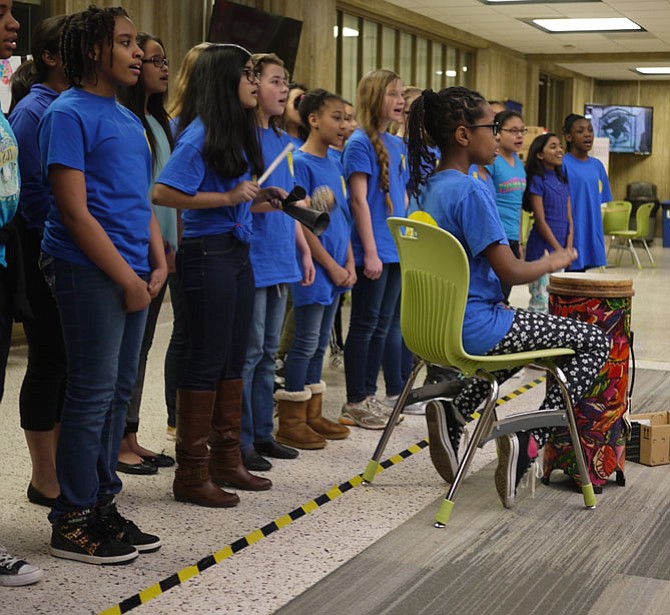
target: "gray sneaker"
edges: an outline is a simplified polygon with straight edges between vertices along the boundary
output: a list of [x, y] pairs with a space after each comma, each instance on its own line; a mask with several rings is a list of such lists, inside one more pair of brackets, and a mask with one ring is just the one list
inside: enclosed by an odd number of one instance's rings
[[[371, 411], [375, 413], [386, 421], [389, 419], [393, 411], [393, 407], [389, 407], [388, 405], [374, 397], [369, 397], [366, 401]], [[396, 425], [400, 423], [405, 419], [402, 413], [400, 413], [396, 422]]]
[[385, 428], [387, 423], [387, 419], [381, 416], [374, 409], [370, 408], [368, 400], [357, 404], [353, 404], [345, 403], [342, 408], [341, 414], [339, 418], [339, 423], [348, 426], [356, 426], [373, 430], [380, 430]]

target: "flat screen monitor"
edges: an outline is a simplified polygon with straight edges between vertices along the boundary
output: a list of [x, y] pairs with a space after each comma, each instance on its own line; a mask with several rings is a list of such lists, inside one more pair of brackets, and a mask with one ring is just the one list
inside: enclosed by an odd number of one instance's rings
[[302, 27], [301, 21], [274, 14], [225, 0], [216, 0], [213, 8], [209, 26], [208, 41], [218, 43], [233, 43], [243, 46], [252, 53], [260, 53], [271, 52], [276, 54], [282, 59], [289, 74], [293, 73]]
[[621, 153], [647, 155], [652, 153], [653, 108], [641, 106], [585, 104], [585, 116], [591, 120], [596, 137], [605, 137], [610, 140], [610, 153]]

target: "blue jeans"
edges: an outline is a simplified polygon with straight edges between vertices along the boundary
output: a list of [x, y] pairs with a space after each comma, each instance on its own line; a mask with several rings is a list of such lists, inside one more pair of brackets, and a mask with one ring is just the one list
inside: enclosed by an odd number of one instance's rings
[[[394, 310], [386, 340], [382, 362], [382, 366], [386, 388], [386, 396], [393, 396], [399, 395], [404, 385], [405, 380], [403, 375], [404, 357], [403, 349], [404, 349], [400, 326], [400, 297], [398, 297]], [[372, 391], [376, 390], [376, 380], [372, 385]]]
[[189, 336], [182, 290], [178, 274], [174, 272], [168, 274], [168, 285], [170, 292], [170, 297], [173, 313], [173, 328], [165, 358], [164, 368], [165, 390], [165, 399], [168, 417], [167, 424], [172, 427], [176, 427], [176, 405], [177, 389], [182, 386], [182, 380], [189, 348]]
[[295, 328], [293, 340], [286, 360], [285, 371], [285, 389], [290, 392], [303, 391], [306, 384], [320, 383], [325, 351], [329, 346], [331, 331], [339, 303], [339, 296], [329, 305], [313, 304], [294, 308], [295, 318]]
[[66, 513], [90, 509], [99, 501], [120, 492], [122, 484], [116, 473], [119, 447], [123, 435], [127, 411], [136, 375], [147, 310], [129, 313], [125, 311], [123, 290], [99, 269], [79, 265], [46, 256], [43, 260], [43, 271], [54, 292], [60, 314], [67, 359], [67, 380], [61, 418], [56, 465], [61, 492], [49, 516], [51, 521]]
[[241, 242], [230, 233], [182, 239], [177, 255], [177, 269], [180, 276], [190, 339], [188, 356], [181, 386], [186, 390], [203, 391], [214, 391], [219, 380], [240, 379], [244, 362], [254, 300], [254, 279], [249, 256], [249, 244]]
[[277, 352], [287, 303], [288, 289], [286, 283], [256, 289], [251, 327], [246, 352], [246, 358], [242, 373], [244, 384], [242, 412], [241, 450], [250, 450], [254, 443], [270, 442], [272, 438], [273, 425], [275, 356]]
[[[367, 397], [375, 394], [378, 374], [385, 351], [386, 342], [400, 292], [400, 269], [398, 263], [384, 264], [381, 276], [376, 280], [371, 280], [364, 275], [362, 267], [357, 267], [358, 280], [352, 291], [352, 300], [350, 325], [344, 351], [345, 371], [347, 394], [347, 401], [351, 403], [359, 403]], [[401, 351], [398, 344], [392, 344], [387, 353], [389, 361], [393, 360], [392, 353]]]

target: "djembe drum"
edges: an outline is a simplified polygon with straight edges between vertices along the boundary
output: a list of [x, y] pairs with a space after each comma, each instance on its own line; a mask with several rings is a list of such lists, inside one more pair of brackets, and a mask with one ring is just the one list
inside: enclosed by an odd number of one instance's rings
[[[627, 409], [628, 397], [628, 372], [630, 349], [630, 325], [632, 297], [634, 293], [631, 280], [607, 274], [591, 273], [560, 273], [551, 275], [549, 285], [549, 310], [551, 314], [568, 317], [596, 325], [602, 329], [608, 337], [611, 345], [609, 358], [597, 377], [591, 391], [581, 399], [575, 407], [575, 412], [592, 484], [597, 488], [602, 486], [615, 471], [617, 483], [625, 484], [624, 470], [625, 458], [625, 437], [623, 416]], [[572, 443], [567, 428], [555, 428], [544, 450], [544, 464], [543, 483], [548, 484], [551, 471], [561, 469], [573, 479], [577, 485], [581, 484]]]

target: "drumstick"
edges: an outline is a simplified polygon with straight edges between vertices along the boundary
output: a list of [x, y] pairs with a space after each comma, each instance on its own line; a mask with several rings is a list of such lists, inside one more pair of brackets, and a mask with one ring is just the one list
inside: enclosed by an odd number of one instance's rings
[[257, 182], [260, 187], [265, 182], [269, 176], [276, 168], [288, 155], [291, 152], [295, 149], [293, 143], [288, 143], [278, 156], [277, 156], [267, 168]]

